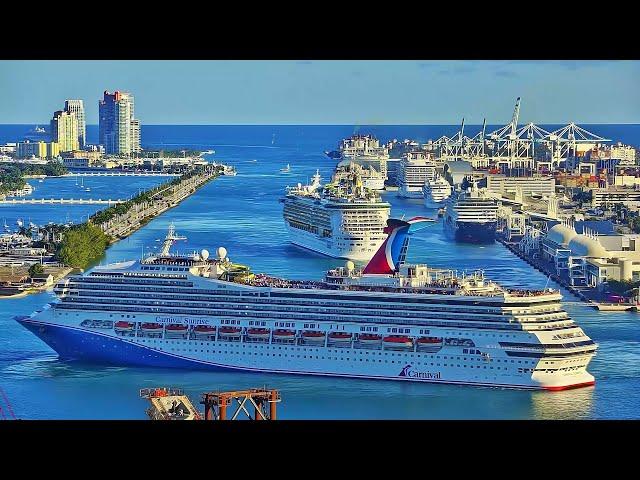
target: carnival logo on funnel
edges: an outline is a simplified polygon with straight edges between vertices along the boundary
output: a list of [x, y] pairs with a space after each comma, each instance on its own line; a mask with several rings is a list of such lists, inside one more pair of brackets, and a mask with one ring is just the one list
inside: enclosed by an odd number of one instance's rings
[[409, 377], [419, 379], [425, 379], [438, 380], [442, 378], [440, 372], [427, 372], [412, 370], [412, 366], [413, 365], [409, 364], [404, 367], [399, 374], [400, 377]]

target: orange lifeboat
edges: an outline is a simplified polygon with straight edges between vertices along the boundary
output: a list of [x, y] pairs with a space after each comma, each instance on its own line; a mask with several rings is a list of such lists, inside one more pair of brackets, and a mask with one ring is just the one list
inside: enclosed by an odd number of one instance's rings
[[219, 335], [222, 337], [235, 337], [239, 336], [241, 332], [241, 328], [237, 327], [230, 327], [224, 326], [226, 327], [220, 327], [219, 331]]
[[360, 334], [358, 337], [358, 341], [362, 344], [369, 345], [374, 344], [378, 344], [382, 341], [382, 337], [380, 335], [372, 334]]
[[134, 329], [134, 323], [130, 322], [123, 321], [119, 321], [114, 323], [114, 329], [116, 333], [128, 333], [133, 331]]
[[333, 343], [343, 344], [350, 343], [352, 338], [352, 334], [347, 332], [331, 332], [328, 336], [329, 340]]
[[204, 337], [208, 336], [215, 335], [216, 330], [216, 326], [202, 325], [198, 325], [193, 328], [194, 335], [195, 333], [196, 337]]
[[413, 342], [411, 338], [406, 336], [388, 336], [383, 338], [383, 345], [387, 348], [403, 349], [407, 349], [413, 347]]
[[164, 327], [160, 324], [156, 323], [144, 323], [141, 325], [141, 329], [143, 332], [152, 333], [158, 333], [162, 332], [163, 328]]
[[423, 350], [432, 351], [436, 351], [442, 348], [443, 342], [442, 338], [436, 337], [420, 337], [417, 341], [417, 345], [418, 349]]
[[165, 329], [167, 335], [175, 336], [178, 335], [182, 335], [184, 334], [188, 331], [188, 327], [186, 325], [178, 324], [168, 324]]
[[273, 337], [274, 339], [283, 340], [291, 340], [295, 338], [295, 330], [290, 330], [278, 329], [273, 332]]
[[437, 337], [420, 337], [417, 341], [417, 343], [421, 345], [424, 344], [438, 344], [442, 343], [442, 339]]
[[270, 335], [270, 330], [266, 328], [251, 328], [247, 330], [247, 336], [252, 339], [268, 339]]
[[325, 335], [325, 333], [320, 331], [303, 331], [301, 335], [306, 343], [324, 343]]

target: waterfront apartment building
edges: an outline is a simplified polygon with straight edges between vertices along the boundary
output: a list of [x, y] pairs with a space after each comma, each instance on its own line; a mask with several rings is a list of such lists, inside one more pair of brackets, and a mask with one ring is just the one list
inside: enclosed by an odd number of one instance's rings
[[55, 112], [51, 121], [51, 133], [52, 141], [58, 143], [60, 152], [65, 152], [79, 149], [78, 130], [78, 125], [76, 115], [75, 113], [62, 110]]
[[555, 178], [548, 176], [536, 176], [514, 177], [508, 177], [504, 175], [487, 175], [487, 189], [491, 192], [503, 195], [516, 192], [516, 190], [519, 186], [524, 195], [538, 194], [544, 196], [549, 196], [555, 193]]
[[16, 150], [16, 158], [29, 158], [34, 157], [42, 159], [48, 158], [51, 159], [57, 157], [60, 153], [59, 143], [53, 142], [43, 142], [45, 141], [35, 142], [26, 141], [17, 143]]
[[140, 122], [134, 118], [134, 96], [128, 92], [115, 91], [113, 94], [105, 90], [103, 98], [99, 103], [99, 143], [104, 146], [106, 154], [122, 154], [129, 155], [140, 151]]
[[84, 148], [86, 144], [86, 131], [85, 114], [84, 109], [83, 100], [71, 99], [70, 101], [69, 99], [65, 101], [65, 106], [64, 110], [69, 113], [74, 113], [76, 117], [77, 123], [77, 132], [79, 147]]

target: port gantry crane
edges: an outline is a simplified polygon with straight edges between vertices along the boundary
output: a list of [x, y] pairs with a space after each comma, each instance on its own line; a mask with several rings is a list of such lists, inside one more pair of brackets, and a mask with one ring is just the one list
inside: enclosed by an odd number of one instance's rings
[[476, 166], [488, 166], [489, 161], [495, 165], [503, 165], [515, 168], [522, 168], [533, 167], [535, 162], [546, 158], [549, 162], [551, 167], [557, 167], [561, 160], [566, 160], [575, 155], [579, 144], [594, 144], [612, 141], [593, 133], [572, 123], [551, 132], [531, 122], [519, 127], [521, 103], [521, 97], [517, 97], [513, 112], [511, 122], [500, 128], [486, 134], [486, 118], [483, 122], [482, 130], [473, 137], [464, 136], [464, 118], [460, 131], [451, 137], [442, 136], [434, 143], [439, 150], [442, 158], [469, 160], [476, 162], [486, 157], [486, 164]]

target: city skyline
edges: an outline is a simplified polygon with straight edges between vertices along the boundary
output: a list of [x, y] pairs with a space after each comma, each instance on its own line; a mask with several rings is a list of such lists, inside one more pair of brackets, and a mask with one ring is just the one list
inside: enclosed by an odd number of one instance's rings
[[640, 61], [290, 61], [0, 61], [0, 87], [5, 94], [0, 120], [2, 124], [43, 124], [65, 99], [76, 98], [84, 101], [87, 125], [98, 125], [98, 102], [105, 90], [130, 91], [136, 96], [138, 116], [144, 125], [163, 124], [357, 124], [361, 125], [406, 124], [459, 124], [463, 116], [468, 124], [481, 124], [485, 117], [490, 125], [509, 122], [516, 97], [522, 97], [521, 123], [640, 123], [640, 96], [636, 83], [640, 70]]

